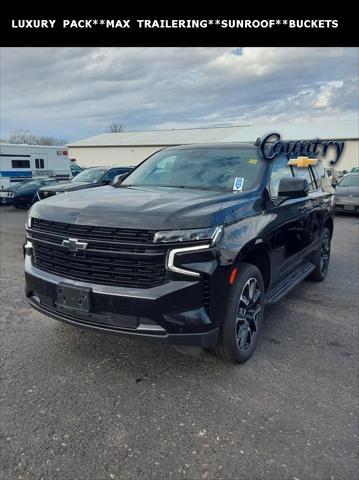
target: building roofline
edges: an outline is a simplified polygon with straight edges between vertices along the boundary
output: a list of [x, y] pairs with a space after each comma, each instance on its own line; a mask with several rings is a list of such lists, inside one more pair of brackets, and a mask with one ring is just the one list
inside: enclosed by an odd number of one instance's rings
[[347, 120], [288, 123], [259, 124], [255, 125], [213, 126], [171, 129], [132, 131], [113, 133], [106, 132], [75, 142], [68, 142], [67, 147], [117, 147], [124, 146], [150, 147], [215, 142], [225, 143], [230, 142], [254, 142], [257, 138], [272, 132], [277, 132], [281, 134], [282, 139], [288, 141], [293, 140], [318, 138], [329, 140], [349, 140], [359, 138], [359, 123], [354, 119]]
[[[92, 144], [84, 145], [68, 144], [66, 148], [99, 148], [97, 147], [106, 148], [120, 148], [137, 147], [160, 148], [182, 146], [190, 146], [205, 145], [209, 142], [193, 143], [185, 143], [180, 143], [153, 144], [114, 144], [110, 145], [106, 144]], [[359, 140], [359, 136], [357, 137], [342, 138], [338, 137], [322, 137], [321, 140], [326, 141], [336, 140], [339, 141], [354, 141]], [[212, 142], [211, 145], [216, 144], [250, 144], [254, 144], [255, 140], [252, 141], [230, 142], [217, 141], [219, 142]], [[285, 141], [297, 141], [295, 140], [306, 141], [313, 140], [314, 136], [310, 138], [305, 138], [297, 139], [299, 138], [287, 139], [286, 137]]]

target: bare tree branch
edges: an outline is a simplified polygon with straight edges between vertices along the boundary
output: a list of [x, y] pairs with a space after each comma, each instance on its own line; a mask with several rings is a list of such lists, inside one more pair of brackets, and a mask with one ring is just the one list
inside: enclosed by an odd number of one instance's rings
[[52, 146], [63, 145], [67, 143], [67, 140], [50, 136], [41, 136], [32, 134], [29, 130], [18, 130], [8, 135], [10, 136], [3, 140], [8, 143], [17, 144], [42, 145]]
[[118, 133], [122, 131], [123, 131], [123, 126], [124, 125], [113, 122], [109, 127], [109, 132], [112, 133]]

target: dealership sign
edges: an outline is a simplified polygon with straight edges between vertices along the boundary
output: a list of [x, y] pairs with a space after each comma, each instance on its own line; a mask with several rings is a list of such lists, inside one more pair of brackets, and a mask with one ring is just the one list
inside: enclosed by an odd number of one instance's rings
[[319, 139], [307, 140], [283, 141], [278, 133], [271, 133], [261, 138], [258, 138], [255, 144], [258, 148], [261, 158], [268, 160], [274, 159], [279, 155], [283, 154], [289, 157], [299, 157], [304, 156], [310, 158], [317, 158], [319, 155], [326, 156], [329, 150], [334, 151], [335, 155], [334, 159], [329, 162], [332, 164], [336, 164], [342, 154], [344, 147], [344, 141], [324, 141]]

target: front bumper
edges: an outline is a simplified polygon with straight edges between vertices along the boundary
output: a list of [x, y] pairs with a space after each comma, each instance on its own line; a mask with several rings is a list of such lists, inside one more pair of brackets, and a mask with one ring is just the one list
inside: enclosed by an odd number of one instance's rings
[[14, 195], [12, 192], [8, 192], [2, 191], [0, 197], [0, 205], [9, 205], [14, 203]]
[[25, 196], [17, 197], [15, 196], [13, 200], [14, 200], [13, 202], [15, 206], [23, 207], [27, 207], [31, 205], [32, 203], [32, 198], [34, 197], [30, 196], [29, 197]]
[[[203, 305], [203, 288], [202, 279], [170, 281], [162, 285], [146, 289], [140, 289], [92, 284], [63, 278], [39, 269], [32, 264], [31, 257], [28, 253], [25, 258], [26, 295], [29, 299], [32, 307], [44, 314], [71, 325], [95, 331], [117, 334], [133, 338], [153, 340], [178, 345], [200, 346], [204, 348], [209, 348], [216, 345], [218, 337], [218, 324], [212, 320]], [[57, 292], [59, 283], [77, 287], [91, 288], [91, 310], [87, 312], [65, 308], [57, 302]]]
[[14, 200], [13, 198], [3, 197], [1, 198], [0, 199], [0, 205], [12, 205], [14, 204]]
[[358, 213], [359, 213], [359, 197], [337, 197], [335, 200], [335, 208], [336, 212]]

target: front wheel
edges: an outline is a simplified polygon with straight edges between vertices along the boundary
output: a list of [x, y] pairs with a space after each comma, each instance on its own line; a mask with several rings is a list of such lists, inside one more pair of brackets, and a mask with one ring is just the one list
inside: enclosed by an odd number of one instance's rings
[[264, 283], [261, 273], [257, 267], [253, 265], [245, 263], [238, 264], [237, 278], [231, 288], [223, 321], [221, 326], [218, 345], [214, 350], [214, 354], [224, 360], [233, 363], [242, 363], [249, 359], [256, 347], [263, 322], [264, 311], [265, 293]]

